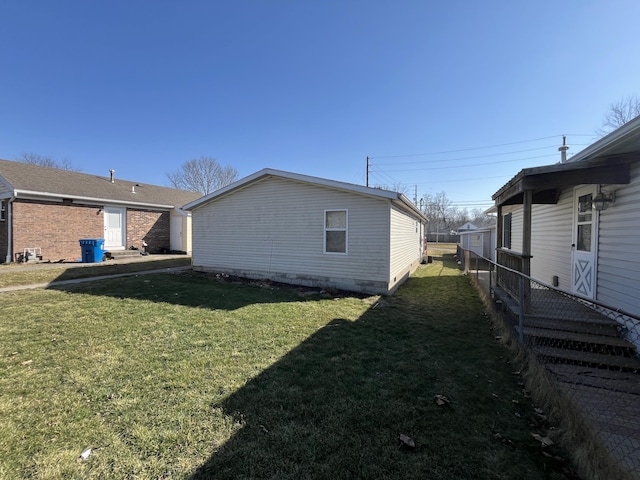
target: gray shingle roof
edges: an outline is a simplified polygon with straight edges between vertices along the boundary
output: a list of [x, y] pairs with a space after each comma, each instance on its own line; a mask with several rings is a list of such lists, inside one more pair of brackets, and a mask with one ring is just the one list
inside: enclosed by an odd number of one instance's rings
[[65, 197], [93, 201], [102, 200], [107, 203], [129, 204], [139, 206], [149, 206], [180, 207], [201, 197], [199, 193], [119, 179], [115, 176], [115, 182], [111, 184], [110, 177], [101, 176], [32, 165], [14, 161], [0, 160], [0, 180], [4, 180], [18, 197], [25, 196], [26, 192], [35, 193], [39, 196], [57, 198]]

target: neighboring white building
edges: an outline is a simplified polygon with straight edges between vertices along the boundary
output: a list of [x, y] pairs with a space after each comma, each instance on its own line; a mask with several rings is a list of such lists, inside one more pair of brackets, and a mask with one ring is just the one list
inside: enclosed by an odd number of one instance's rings
[[459, 234], [473, 230], [476, 230], [478, 227], [472, 223], [470, 222], [468, 222], [466, 223], [457, 229], [457, 233]]
[[270, 169], [264, 169], [184, 206], [185, 210], [192, 212], [192, 262], [195, 270], [217, 272], [244, 277], [310, 286], [329, 287], [375, 294], [391, 294], [423, 261], [426, 218], [405, 196], [399, 193]]
[[485, 227], [475, 227], [473, 228], [459, 229], [460, 239], [460, 245], [462, 249], [471, 251], [480, 256], [490, 260], [495, 261], [496, 238], [496, 225]]
[[554, 284], [566, 291], [601, 302], [635, 315], [640, 315], [640, 173], [640, 116], [563, 162], [548, 166], [524, 169], [493, 196], [498, 210], [498, 262], [520, 270], [545, 283]]

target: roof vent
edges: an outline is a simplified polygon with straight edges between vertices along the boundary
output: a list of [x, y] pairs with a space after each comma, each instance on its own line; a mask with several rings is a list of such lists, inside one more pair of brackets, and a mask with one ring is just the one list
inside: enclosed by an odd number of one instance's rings
[[136, 193], [135, 188], [135, 187], [133, 184], [131, 187], [131, 193], [135, 194]]
[[109, 170], [110, 174], [110, 181], [111, 183], [115, 183], [115, 179], [114, 174], [115, 174], [115, 170], [111, 169]]

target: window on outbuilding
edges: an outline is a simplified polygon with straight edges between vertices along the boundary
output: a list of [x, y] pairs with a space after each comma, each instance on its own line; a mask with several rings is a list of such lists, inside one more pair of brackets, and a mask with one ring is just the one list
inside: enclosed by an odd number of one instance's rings
[[324, 229], [324, 253], [332, 253], [347, 254], [347, 220], [348, 222], [347, 210], [325, 210]]
[[512, 213], [509, 213], [503, 216], [503, 241], [502, 246], [505, 248], [511, 249], [512, 225]]

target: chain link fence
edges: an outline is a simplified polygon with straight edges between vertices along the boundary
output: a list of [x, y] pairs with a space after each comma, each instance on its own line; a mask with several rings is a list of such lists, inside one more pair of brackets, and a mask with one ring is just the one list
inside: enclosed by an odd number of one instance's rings
[[589, 452], [584, 460], [597, 472], [593, 478], [640, 478], [640, 335], [640, 318], [617, 308], [570, 294], [496, 263], [473, 252], [458, 248], [458, 263], [494, 303], [498, 312], [533, 362], [550, 382], [559, 415], [573, 420], [573, 440], [590, 443], [585, 447]]

